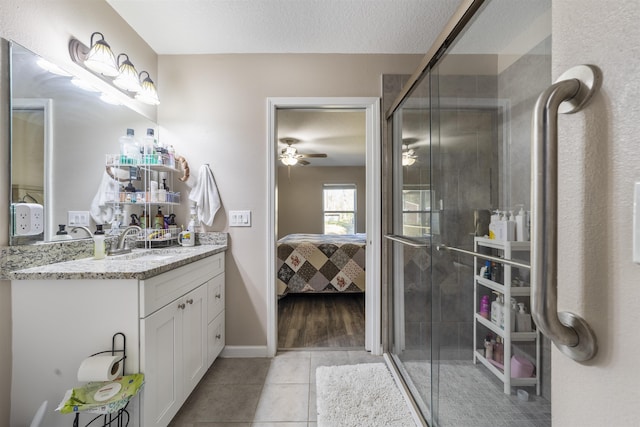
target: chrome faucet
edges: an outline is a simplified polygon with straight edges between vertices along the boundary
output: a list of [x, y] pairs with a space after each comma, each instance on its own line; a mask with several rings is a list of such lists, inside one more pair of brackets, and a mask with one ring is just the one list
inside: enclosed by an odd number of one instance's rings
[[126, 238], [129, 233], [135, 230], [136, 234], [142, 231], [141, 227], [133, 225], [130, 225], [123, 230], [120, 235], [118, 239], [117, 244], [115, 249], [111, 249], [108, 251], [108, 255], [117, 255], [121, 254], [130, 253], [132, 249], [126, 246]]
[[85, 226], [75, 226], [70, 230], [72, 234], [73, 233], [78, 229], [82, 229], [83, 230], [87, 233], [87, 237], [92, 238], [93, 236], [93, 234], [89, 228]]

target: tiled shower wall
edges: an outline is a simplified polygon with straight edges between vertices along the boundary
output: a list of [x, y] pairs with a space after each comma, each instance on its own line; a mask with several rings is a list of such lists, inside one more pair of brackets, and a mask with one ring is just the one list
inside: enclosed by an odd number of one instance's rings
[[[503, 117], [497, 114], [494, 119], [464, 110], [460, 98], [458, 108], [441, 117], [442, 127], [439, 134], [476, 133], [476, 144], [465, 148], [450, 146], [441, 140], [439, 157], [442, 162], [434, 164], [434, 181], [445, 200], [449, 199], [456, 212], [447, 212], [446, 203], [441, 222], [441, 241], [452, 246], [473, 250], [474, 209], [515, 208], [516, 204], [525, 203], [525, 210], [530, 210], [530, 152], [531, 112], [539, 93], [549, 84], [551, 71], [550, 40], [546, 40], [495, 77], [487, 76], [439, 76], [440, 99], [456, 96], [465, 99], [496, 98], [505, 104], [510, 124], [507, 128], [508, 147], [505, 151], [502, 125]], [[460, 256], [438, 263], [439, 289], [434, 290], [434, 298], [440, 299], [434, 303], [434, 319], [439, 319], [439, 357], [444, 360], [468, 360], [472, 358], [473, 340], [473, 316], [475, 304], [473, 300], [473, 269], [470, 256]], [[550, 341], [542, 338], [542, 395], [550, 399]], [[491, 135], [492, 145], [486, 145], [485, 135]]]

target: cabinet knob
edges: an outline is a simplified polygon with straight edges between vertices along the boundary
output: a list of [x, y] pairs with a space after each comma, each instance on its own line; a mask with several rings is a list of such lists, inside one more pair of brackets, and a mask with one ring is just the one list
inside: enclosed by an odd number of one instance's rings
[[186, 307], [187, 306], [183, 303], [179, 303], [181, 304], [178, 304], [178, 308], [181, 309], [185, 309]]
[[193, 304], [194, 300], [191, 298], [186, 301], [188, 304]]
[[217, 339], [221, 339], [221, 334], [218, 334], [214, 337]]
[[216, 299], [220, 299], [221, 298], [221, 294], [216, 294], [215, 297]]

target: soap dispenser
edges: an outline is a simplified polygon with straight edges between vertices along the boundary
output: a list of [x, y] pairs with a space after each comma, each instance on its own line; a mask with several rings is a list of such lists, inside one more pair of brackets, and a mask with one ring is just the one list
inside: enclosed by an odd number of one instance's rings
[[64, 240], [68, 240], [72, 239], [72, 237], [68, 235], [67, 231], [65, 229], [66, 225], [64, 224], [60, 224], [58, 225], [59, 229], [56, 233], [56, 234], [52, 240], [57, 240], [55, 241]]
[[104, 259], [106, 251], [105, 244], [105, 237], [104, 233], [103, 226], [99, 224], [95, 232], [93, 237], [94, 243], [94, 259]]

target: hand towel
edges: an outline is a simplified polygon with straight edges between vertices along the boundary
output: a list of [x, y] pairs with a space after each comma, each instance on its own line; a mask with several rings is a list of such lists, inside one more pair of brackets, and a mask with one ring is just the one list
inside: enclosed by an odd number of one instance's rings
[[119, 189], [119, 183], [108, 175], [106, 171], [103, 174], [102, 179], [97, 192], [92, 201], [90, 210], [90, 214], [96, 224], [107, 224], [113, 219], [113, 207], [107, 204], [108, 201], [115, 201], [115, 197], [118, 197]]
[[189, 199], [197, 204], [197, 213], [199, 221], [210, 227], [213, 223], [216, 212], [220, 209], [221, 203], [218, 191], [213, 174], [208, 164], [200, 166], [197, 182], [191, 190], [189, 195]]

